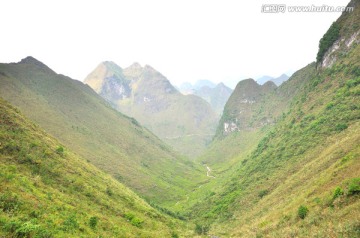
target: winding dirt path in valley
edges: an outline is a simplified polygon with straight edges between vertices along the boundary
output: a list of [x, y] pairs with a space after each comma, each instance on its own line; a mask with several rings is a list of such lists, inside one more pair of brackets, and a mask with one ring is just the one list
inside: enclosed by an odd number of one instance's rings
[[210, 167], [205, 164], [205, 165], [207, 169], [207, 177], [216, 178], [215, 176], [210, 175], [211, 169]]

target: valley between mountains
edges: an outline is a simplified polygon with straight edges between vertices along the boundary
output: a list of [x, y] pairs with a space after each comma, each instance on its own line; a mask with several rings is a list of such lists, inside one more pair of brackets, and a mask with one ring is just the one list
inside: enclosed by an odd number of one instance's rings
[[149, 65], [134, 64], [124, 68], [111, 61], [100, 62], [82, 82], [58, 73], [36, 58], [29, 56], [15, 63], [0, 63], [0, 237], [250, 237], [360, 237], [360, 1], [353, 0], [347, 5], [355, 8], [352, 12], [344, 12], [320, 39], [316, 62], [311, 62], [290, 76], [283, 75], [278, 78], [261, 77], [257, 82], [252, 78], [240, 80], [234, 90], [222, 83], [216, 84], [203, 79], [194, 84], [187, 83], [176, 87], [161, 73]]

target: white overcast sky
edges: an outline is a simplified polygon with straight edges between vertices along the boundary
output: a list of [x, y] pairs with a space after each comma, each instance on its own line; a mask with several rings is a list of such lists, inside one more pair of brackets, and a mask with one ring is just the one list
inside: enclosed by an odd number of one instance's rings
[[113, 61], [124, 68], [135, 62], [151, 65], [176, 85], [186, 81], [193, 82], [199, 79], [207, 79], [217, 82], [222, 81], [233, 87], [239, 80], [250, 77], [257, 78], [263, 75], [278, 76], [283, 73], [295, 71], [315, 60], [319, 41], [331, 24], [341, 13], [261, 13], [261, 5], [271, 3], [299, 6], [323, 5], [334, 6], [346, 6], [349, 0], [253, 0], [249, 1], [233, 0], [183, 0], [179, 1], [167, 0], [82, 0], [0, 0], [0, 63], [17, 62], [30, 55], [43, 62], [58, 73], [64, 74], [81, 81], [102, 61]]

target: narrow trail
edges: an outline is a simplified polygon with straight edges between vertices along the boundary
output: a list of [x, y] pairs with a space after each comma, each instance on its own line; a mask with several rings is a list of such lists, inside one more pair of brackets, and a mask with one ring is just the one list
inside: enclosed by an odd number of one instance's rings
[[207, 169], [207, 177], [216, 178], [215, 176], [210, 175], [211, 170], [210, 167], [205, 164], [205, 165]]

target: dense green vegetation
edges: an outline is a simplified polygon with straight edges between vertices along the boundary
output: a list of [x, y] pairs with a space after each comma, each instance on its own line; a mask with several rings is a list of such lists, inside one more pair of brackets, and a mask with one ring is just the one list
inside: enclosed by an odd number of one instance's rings
[[19, 114], [19, 111], [0, 99], [0, 231], [0, 237], [157, 237], [171, 237], [171, 234], [180, 234], [178, 230], [182, 233], [186, 230], [181, 223], [161, 213], [147, 204], [134, 193], [114, 179], [75, 154], [48, 135], [41, 129]]
[[316, 58], [317, 62], [323, 61], [322, 60], [326, 52], [334, 43], [339, 38], [340, 34], [340, 27], [338, 23], [334, 22], [330, 27], [323, 37], [324, 38], [321, 38], [319, 45], [319, 50]]
[[[296, 74], [281, 86], [275, 93], [286, 96], [288, 89], [295, 88], [283, 112], [276, 120], [275, 124], [264, 127], [265, 136], [258, 140], [256, 147], [251, 153], [247, 152], [234, 161], [233, 159], [227, 171], [222, 165], [224, 173], [216, 176], [232, 174], [226, 187], [221, 188], [217, 183], [213, 182], [212, 188], [215, 192], [207, 195], [193, 208], [192, 217], [204, 217], [198, 221], [212, 221], [210, 232], [225, 236], [235, 236], [282, 237], [295, 236], [300, 237], [317, 236], [321, 237], [330, 232], [333, 236], [354, 237], [358, 236], [359, 202], [358, 192], [352, 193], [352, 188], [358, 187], [359, 175], [360, 142], [359, 83], [360, 79], [357, 70], [359, 65], [360, 46], [351, 49], [347, 56], [342, 58], [330, 68], [315, 72], [313, 63], [302, 70], [303, 80]], [[264, 104], [264, 111], [272, 109], [271, 104]], [[220, 164], [224, 157], [210, 160]], [[223, 142], [219, 140], [213, 147]], [[223, 152], [228, 149], [224, 145]], [[246, 133], [241, 131], [233, 133]]]

